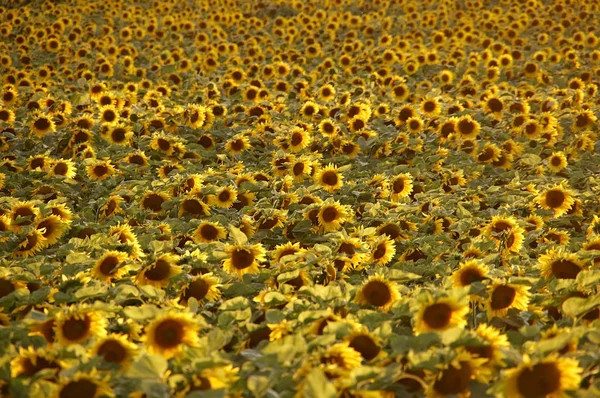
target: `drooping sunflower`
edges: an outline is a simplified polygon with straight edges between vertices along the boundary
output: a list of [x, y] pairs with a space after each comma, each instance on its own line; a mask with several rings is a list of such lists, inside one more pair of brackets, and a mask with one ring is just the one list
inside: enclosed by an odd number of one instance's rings
[[44, 239], [45, 239], [44, 244], [45, 246], [49, 246], [54, 244], [58, 242], [58, 241], [67, 229], [67, 224], [57, 215], [52, 214], [37, 222], [36, 229], [40, 230]]
[[96, 160], [89, 164], [86, 168], [88, 175], [92, 180], [97, 181], [102, 181], [108, 178], [114, 174], [116, 170], [114, 166], [111, 163], [110, 158], [105, 160]]
[[127, 155], [123, 160], [123, 161], [131, 165], [144, 166], [148, 166], [149, 164], [148, 159], [144, 152], [142, 151], [135, 151]]
[[514, 227], [505, 237], [503, 251], [505, 253], [519, 253], [523, 247], [523, 243], [525, 238], [524, 233], [524, 229], [520, 227]]
[[176, 357], [181, 354], [183, 347], [196, 347], [199, 343], [198, 332], [201, 326], [197, 321], [198, 317], [186, 312], [170, 312], [152, 321], [145, 329], [145, 335], [141, 338], [150, 352], [156, 353], [168, 358]]
[[473, 283], [485, 280], [488, 276], [489, 270], [480, 260], [476, 259], [472, 259], [460, 263], [460, 268], [452, 273], [450, 277], [452, 281], [454, 286], [459, 287], [464, 287], [468, 286]]
[[128, 257], [127, 253], [114, 250], [107, 251], [96, 261], [92, 272], [95, 277], [106, 282], [110, 282], [114, 279], [118, 280], [129, 272], [129, 268], [122, 265], [127, 261]]
[[100, 208], [99, 216], [99, 220], [102, 220], [115, 214], [123, 214], [126, 212], [121, 208], [121, 204], [125, 201], [123, 197], [119, 195], [111, 195], [108, 199], [106, 203]]
[[199, 275], [193, 278], [183, 290], [179, 302], [185, 306], [190, 298], [194, 298], [199, 302], [203, 300], [214, 301], [218, 300], [221, 296], [221, 280], [211, 272]]
[[129, 224], [118, 224], [111, 227], [109, 231], [109, 236], [117, 236], [120, 243], [125, 244], [129, 246], [131, 250], [130, 256], [132, 259], [136, 259], [143, 255], [143, 252], [136, 235]]
[[453, 297], [448, 297], [436, 298], [429, 296], [426, 303], [420, 305], [415, 315], [415, 320], [413, 330], [416, 335], [423, 333], [434, 332], [441, 332], [450, 328], [462, 328], [467, 324], [466, 316], [469, 312], [469, 307], [463, 300], [459, 300]]
[[383, 266], [390, 262], [396, 253], [396, 249], [395, 242], [387, 235], [383, 234], [378, 237], [372, 242], [371, 247], [371, 261], [375, 264], [379, 266]]
[[351, 216], [348, 206], [343, 205], [338, 202], [331, 199], [329, 199], [321, 204], [317, 216], [319, 227], [322, 230], [326, 232], [332, 232], [340, 229], [342, 224], [350, 220]]
[[412, 176], [408, 173], [402, 173], [404, 174], [399, 174], [393, 177], [390, 184], [391, 186], [391, 194], [390, 198], [392, 202], [397, 202], [406, 197], [410, 195], [413, 189], [413, 181]]
[[168, 179], [169, 177], [178, 173], [185, 170], [185, 168], [181, 165], [177, 163], [171, 162], [166, 162], [158, 169], [157, 173], [160, 179]]
[[99, 340], [92, 349], [92, 355], [102, 357], [105, 362], [121, 365], [119, 366], [124, 367], [129, 366], [138, 349], [137, 345], [129, 340], [127, 335], [115, 334], [109, 334], [109, 335]]
[[566, 187], [566, 182], [562, 182], [539, 194], [534, 200], [541, 208], [554, 211], [554, 216], [559, 217], [569, 211], [575, 202], [575, 192]]
[[553, 354], [541, 359], [532, 359], [526, 353], [523, 357], [523, 362], [516, 367], [505, 372], [502, 383], [503, 385], [503, 398], [512, 398], [565, 397], [567, 391], [575, 390], [579, 388], [582, 378], [582, 368], [580, 368], [578, 360], [574, 358], [561, 357], [557, 354]]
[[400, 294], [395, 283], [387, 280], [383, 275], [374, 274], [367, 279], [363, 284], [356, 294], [354, 301], [360, 305], [371, 305], [378, 308], [380, 310], [386, 312], [400, 299]]
[[203, 221], [198, 226], [193, 233], [192, 237], [196, 243], [208, 243], [226, 238], [227, 234], [226, 230], [222, 226], [217, 223], [213, 222]]
[[32, 377], [40, 371], [50, 369], [56, 373], [50, 377], [55, 377], [57, 373], [65, 367], [64, 362], [57, 358], [55, 354], [46, 348], [40, 348], [36, 349], [31, 346], [27, 347], [28, 348], [19, 347], [18, 356], [11, 360], [10, 365], [11, 375], [14, 379], [21, 376]]
[[172, 277], [182, 272], [182, 267], [176, 264], [181, 260], [178, 255], [166, 253], [158, 257], [156, 261], [142, 269], [136, 277], [136, 283], [143, 285], [150, 285], [159, 288], [168, 286]]
[[48, 176], [60, 176], [73, 179], [76, 175], [76, 168], [75, 164], [72, 160], [68, 159], [60, 159], [53, 161], [50, 167], [48, 172]]
[[170, 197], [168, 194], [161, 192], [148, 191], [144, 195], [140, 201], [140, 206], [142, 209], [146, 209], [150, 210], [155, 213], [160, 213], [163, 211], [162, 204], [170, 199]]
[[552, 248], [538, 258], [538, 268], [542, 276], [547, 279], [554, 277], [558, 279], [575, 279], [580, 272], [584, 270], [584, 261], [578, 258], [576, 254], [565, 251], [563, 247], [556, 250]]
[[106, 334], [107, 321], [98, 311], [86, 308], [77, 308], [62, 312], [57, 315], [54, 330], [58, 344], [65, 346], [80, 344], [92, 337], [100, 337]]
[[104, 377], [99, 376], [98, 371], [94, 368], [92, 371], [86, 374], [78, 371], [73, 377], [65, 378], [61, 378], [53, 393], [49, 398], [80, 398], [84, 397], [91, 398], [97, 398], [107, 396], [109, 397], [114, 396], [112, 390]]
[[254, 274], [259, 272], [259, 263], [266, 260], [266, 251], [261, 243], [257, 243], [253, 245], [241, 245], [237, 243], [232, 245], [230, 244], [226, 245], [224, 250], [228, 257], [222, 261], [222, 266], [225, 271], [231, 274], [237, 274], [240, 279], [242, 278], [245, 273]]
[[488, 317], [490, 319], [495, 316], [500, 317], [506, 315], [509, 309], [513, 308], [522, 311], [527, 310], [531, 295], [527, 286], [518, 284], [511, 284], [496, 280], [487, 288], [488, 296], [486, 301], [486, 305]]
[[315, 173], [314, 177], [316, 183], [322, 186], [328, 192], [332, 193], [341, 188], [343, 184], [344, 177], [338, 170], [337, 166], [330, 163], [328, 166], [319, 169], [317, 173]]

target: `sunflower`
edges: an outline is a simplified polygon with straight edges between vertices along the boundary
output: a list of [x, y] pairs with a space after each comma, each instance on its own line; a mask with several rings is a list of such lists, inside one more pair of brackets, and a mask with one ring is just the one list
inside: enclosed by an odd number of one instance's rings
[[107, 320], [103, 317], [98, 312], [91, 309], [83, 308], [72, 310], [66, 312], [62, 312], [57, 315], [54, 330], [58, 344], [65, 346], [80, 344], [92, 337], [104, 336], [106, 332]]
[[128, 253], [112, 250], [107, 251], [96, 261], [92, 272], [95, 277], [106, 282], [110, 282], [114, 279], [118, 280], [130, 271], [127, 267], [122, 264], [128, 260]]
[[194, 277], [183, 290], [179, 302], [185, 306], [190, 298], [194, 298], [199, 302], [203, 300], [216, 301], [220, 299], [221, 295], [220, 287], [222, 287], [220, 278], [216, 276], [211, 272]]
[[61, 236], [63, 235], [67, 228], [67, 225], [59, 216], [51, 214], [38, 222], [35, 229], [42, 231], [42, 235], [45, 240], [43, 245], [49, 246], [57, 243]]
[[394, 256], [396, 252], [396, 248], [395, 243], [390, 237], [385, 234], [378, 236], [372, 243], [371, 248], [371, 261], [375, 264], [379, 266], [385, 265], [391, 261]]
[[527, 310], [531, 295], [527, 286], [523, 285], [504, 283], [500, 281], [495, 281], [487, 288], [488, 296], [486, 304], [488, 317], [490, 319], [495, 316], [497, 317], [501, 317], [506, 315], [509, 309], [513, 308], [522, 311]]
[[199, 340], [198, 333], [201, 327], [197, 320], [198, 317], [186, 312], [169, 312], [151, 322], [145, 329], [145, 335], [141, 338], [151, 352], [163, 355], [166, 359], [181, 355], [183, 346], [194, 347], [199, 346]]
[[131, 153], [126, 157], [122, 160], [125, 162], [129, 164], [140, 166], [148, 166], [149, 164], [148, 159], [144, 152], [142, 151], [136, 151], [132, 153]]
[[582, 380], [582, 370], [579, 366], [578, 360], [574, 358], [560, 357], [556, 354], [552, 354], [542, 359], [531, 359], [526, 353], [523, 357], [523, 362], [516, 367], [506, 371], [502, 382], [504, 398], [566, 397], [566, 391], [577, 390]]
[[183, 391], [181, 395], [183, 397], [198, 391], [225, 389], [229, 387], [238, 380], [238, 376], [237, 376], [239, 369], [227, 364], [226, 366], [221, 366], [204, 369], [198, 374], [192, 376], [192, 381], [188, 388]]
[[86, 167], [87, 172], [89, 177], [94, 181], [102, 181], [112, 176], [115, 172], [115, 167], [111, 163], [109, 159], [105, 160], [96, 160]]
[[[27, 170], [33, 170], [46, 171], [49, 167], [52, 161], [52, 159], [46, 155], [38, 155], [34, 156], [30, 156], [28, 160]], [[1, 188], [2, 183], [0, 187]]]
[[12, 255], [16, 257], [22, 257], [26, 258], [34, 255], [45, 247], [47, 247], [46, 240], [43, 236], [44, 231], [36, 229], [29, 231], [25, 237], [25, 241], [24, 239], [13, 252]]
[[163, 133], [155, 133], [148, 147], [156, 151], [159, 151], [169, 156], [172, 155], [175, 149], [175, 142], [170, 138], [172, 137], [167, 136]]
[[244, 274], [255, 274], [259, 272], [259, 263], [266, 260], [266, 252], [262, 244], [258, 243], [253, 245], [241, 245], [237, 243], [233, 245], [227, 244], [224, 251], [229, 257], [221, 261], [222, 263], [223, 269], [230, 274], [237, 274], [241, 280]]
[[480, 128], [480, 124], [469, 115], [466, 115], [459, 117], [456, 123], [456, 131], [459, 137], [464, 140], [471, 139], [476, 139], [479, 134]]
[[168, 179], [170, 175], [174, 175], [180, 172], [185, 170], [185, 168], [181, 165], [177, 163], [169, 162], [165, 162], [158, 170], [157, 174], [158, 174], [159, 178], [164, 179]]
[[362, 361], [362, 357], [361, 354], [350, 346], [348, 341], [337, 343], [331, 346], [323, 353], [319, 357], [319, 362], [325, 366], [325, 373], [329, 370], [334, 374], [338, 371], [348, 372], [360, 366]]
[[218, 223], [205, 221], [205, 222], [200, 223], [193, 233], [192, 237], [195, 243], [208, 243], [226, 238], [227, 234], [226, 230], [220, 225]]
[[580, 260], [576, 254], [567, 252], [562, 248], [557, 250], [551, 249], [549, 250], [538, 258], [538, 267], [542, 276], [548, 280], [554, 276], [558, 279], [575, 279], [580, 272], [584, 270], [584, 261]]
[[318, 104], [312, 101], [306, 101], [302, 106], [299, 111], [300, 115], [306, 118], [310, 119], [315, 116], [319, 113], [320, 108]]
[[276, 246], [272, 251], [270, 255], [271, 259], [272, 259], [273, 263], [280, 263], [284, 257], [289, 256], [301, 256], [305, 254], [307, 250], [300, 247], [300, 243], [298, 242], [294, 243], [290, 242], [286, 242], [285, 244], [281, 244]]
[[203, 106], [195, 104], [191, 104], [187, 106], [185, 112], [186, 120], [186, 124], [190, 127], [194, 129], [201, 128], [204, 124], [206, 120], [207, 108]]
[[8, 217], [11, 225], [15, 231], [21, 231], [22, 227], [25, 227], [31, 225], [36, 222], [39, 218], [41, 214], [39, 209], [34, 202], [30, 201], [18, 201], [12, 205], [11, 209], [8, 213]]
[[562, 182], [539, 194], [534, 200], [534, 202], [544, 209], [554, 211], [554, 216], [559, 217], [569, 211], [575, 202], [574, 192], [566, 187], [566, 182]]
[[101, 123], [107, 126], [113, 126], [118, 124], [120, 118], [118, 109], [113, 105], [106, 105], [99, 108], [99, 116]]
[[48, 172], [48, 176], [60, 176], [72, 179], [76, 176], [76, 169], [75, 164], [72, 160], [66, 159], [60, 159], [52, 162]]
[[252, 147], [247, 136], [243, 135], [236, 135], [232, 139], [228, 140], [225, 146], [226, 150], [233, 155], [237, 155]]
[[231, 208], [237, 198], [237, 193], [235, 189], [229, 186], [225, 186], [217, 190], [215, 194], [210, 196], [209, 204], [210, 204], [220, 208]]
[[335, 87], [331, 84], [326, 84], [322, 86], [321, 86], [318, 91], [318, 97], [319, 97], [321, 101], [327, 102], [335, 100], [336, 92]]
[[434, 117], [440, 114], [441, 110], [441, 106], [438, 99], [435, 96], [430, 98], [423, 98], [420, 104], [420, 109], [422, 114], [427, 117]]
[[300, 157], [295, 159], [291, 165], [290, 169], [295, 182], [303, 182], [305, 178], [311, 175], [313, 168], [312, 164], [312, 160], [306, 157]]
[[159, 288], [168, 286], [172, 277], [182, 272], [182, 267], [177, 265], [180, 260], [180, 256], [173, 254], [163, 254], [157, 258], [155, 262], [147, 266], [140, 271], [136, 277], [135, 282], [141, 285], [150, 285]]
[[503, 366], [505, 365], [503, 361], [504, 355], [503, 350], [510, 347], [507, 337], [501, 330], [487, 324], [480, 324], [474, 332], [475, 335], [481, 344], [475, 345], [468, 345], [463, 347], [472, 355], [486, 360], [485, 366]]
[[116, 236], [118, 240], [121, 244], [125, 244], [129, 246], [131, 250], [130, 255], [131, 259], [136, 259], [143, 255], [143, 252], [137, 238], [132, 229], [130, 225], [126, 224], [117, 224], [119, 225], [112, 226], [109, 231], [109, 236]]
[[31, 132], [38, 137], [42, 138], [48, 134], [52, 133], [56, 131], [56, 125], [51, 117], [42, 113], [38, 112], [38, 113], [34, 114], [33, 119], [30, 126]]
[[470, 285], [475, 282], [479, 282], [485, 280], [488, 276], [489, 270], [480, 260], [472, 259], [460, 263], [460, 268], [452, 273], [450, 279], [455, 287], [465, 287]]
[[371, 333], [365, 328], [358, 328], [345, 338], [346, 341], [349, 347], [353, 349], [359, 353], [365, 361], [371, 361], [378, 357], [381, 357], [385, 353], [382, 349], [380, 339]]
[[554, 152], [547, 158], [547, 165], [548, 169], [555, 173], [559, 172], [567, 167], [568, 163], [566, 155], [562, 152]]
[[162, 204], [169, 200], [170, 196], [167, 193], [149, 191], [149, 192], [145, 193], [140, 202], [140, 208], [150, 210], [155, 213], [160, 213], [163, 211]]
[[436, 299], [429, 295], [426, 303], [422, 304], [415, 315], [415, 320], [413, 329], [416, 335], [423, 333], [436, 332], [441, 332], [450, 328], [463, 328], [467, 323], [466, 316], [469, 312], [469, 306], [453, 297], [447, 297]]
[[287, 135], [287, 139], [288, 147], [291, 152], [295, 153], [299, 152], [305, 148], [310, 144], [311, 140], [311, 136], [308, 131], [300, 127], [294, 127]]
[[426, 379], [430, 384], [426, 391], [427, 398], [438, 398], [450, 396], [468, 397], [470, 394], [470, 386], [471, 380], [476, 379], [481, 382], [486, 383], [489, 379], [489, 373], [482, 369], [482, 365], [486, 360], [479, 358], [475, 358], [469, 353], [463, 349], [459, 348], [456, 352], [455, 356], [450, 363], [444, 363], [437, 366], [435, 372], [428, 372]]
[[211, 214], [209, 205], [205, 203], [195, 195], [189, 194], [184, 197], [180, 204], [178, 215], [178, 217], [182, 217], [186, 213], [191, 215], [194, 218], [198, 218], [202, 216], [207, 216]]
[[388, 281], [383, 275], [375, 274], [368, 278], [363, 284], [356, 294], [354, 301], [360, 305], [371, 305], [386, 313], [400, 298], [400, 294], [395, 283]]
[[30, 378], [42, 370], [53, 370], [54, 374], [49, 376], [53, 378], [65, 367], [65, 363], [56, 357], [55, 354], [50, 351], [46, 348], [40, 348], [36, 349], [31, 346], [27, 347], [28, 348], [19, 347], [18, 356], [11, 360], [10, 364], [11, 376], [15, 378], [22, 376]]
[[318, 223], [320, 229], [326, 232], [332, 232], [340, 229], [342, 224], [351, 220], [351, 214], [348, 206], [342, 205], [337, 201], [330, 199], [321, 204], [321, 205], [317, 215]]
[[99, 219], [101, 220], [114, 214], [124, 214], [125, 212], [121, 207], [121, 205], [124, 201], [123, 197], [119, 195], [111, 195], [108, 199], [106, 203], [100, 208]]
[[84, 397], [89, 398], [97, 398], [107, 396], [109, 397], [114, 396], [112, 390], [107, 384], [107, 380], [99, 376], [97, 370], [93, 369], [91, 372], [86, 374], [79, 371], [73, 376], [68, 378], [61, 377], [60, 381], [50, 398], [80, 398]]
[[390, 198], [392, 202], [397, 202], [401, 199], [406, 197], [410, 195], [413, 190], [413, 181], [412, 176], [408, 173], [402, 173], [404, 174], [399, 174], [393, 177], [390, 184], [391, 186], [391, 193]]
[[130, 365], [133, 358], [138, 348], [136, 344], [128, 340], [128, 336], [119, 334], [109, 334], [109, 335], [99, 340], [92, 349], [92, 356], [102, 357], [105, 362], [116, 364], [122, 367], [126, 367]]
[[326, 118], [321, 121], [318, 126], [318, 131], [323, 135], [327, 137], [333, 137], [338, 134], [339, 128], [337, 124], [334, 120], [330, 118]]
[[316, 172], [314, 176], [315, 182], [321, 186], [327, 191], [331, 193], [341, 188], [343, 184], [343, 175], [339, 172], [337, 167], [330, 163], [329, 165], [323, 168], [319, 169], [317, 173]]
[[127, 125], [122, 123], [118, 123], [117, 125], [107, 126], [108, 128], [103, 136], [103, 138], [113, 145], [130, 146], [130, 142], [133, 136], [133, 132], [132, 128]]
[[505, 254], [512, 253], [519, 253], [523, 247], [523, 243], [525, 238], [524, 233], [524, 229], [520, 227], [515, 227], [507, 233], [504, 240], [504, 244], [503, 251]]

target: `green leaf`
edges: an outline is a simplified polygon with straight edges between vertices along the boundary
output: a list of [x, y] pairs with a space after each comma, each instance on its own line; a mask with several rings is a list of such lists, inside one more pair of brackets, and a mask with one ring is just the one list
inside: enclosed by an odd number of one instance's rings
[[323, 371], [317, 368], [313, 368], [306, 378], [303, 390], [304, 396], [306, 398], [335, 398], [337, 394], [336, 390], [332, 383], [328, 381], [323, 372]]
[[224, 302], [220, 305], [219, 309], [220, 311], [233, 310], [238, 310], [245, 309], [250, 307], [250, 303], [248, 299], [245, 297], [237, 297], [232, 299], [231, 299]]
[[575, 317], [582, 315], [591, 310], [600, 304], [600, 295], [584, 298], [573, 297], [568, 299], [562, 304], [562, 309], [566, 316]]
[[275, 309], [268, 309], [265, 316], [268, 323], [278, 323], [284, 320], [285, 316], [282, 311]]
[[301, 355], [305, 353], [307, 344], [303, 337], [299, 335], [288, 335], [277, 341], [272, 342], [263, 348], [262, 353], [266, 355], [271, 354], [275, 354], [279, 362], [288, 362], [298, 355]]
[[159, 355], [154, 355], [146, 354], [136, 361], [125, 373], [125, 377], [134, 378], [162, 378], [162, 377], [168, 368], [168, 364], [166, 359]]
[[129, 318], [136, 321], [141, 321], [155, 317], [157, 313], [156, 307], [152, 305], [143, 305], [139, 307], [127, 307], [123, 309], [124, 314]]
[[247, 385], [248, 389], [253, 393], [255, 397], [260, 397], [264, 396], [265, 392], [269, 387], [269, 382], [268, 378], [264, 376], [259, 376], [253, 375], [248, 378]]
[[577, 283], [583, 288], [587, 287], [596, 286], [600, 283], [600, 269], [595, 269], [593, 270], [589, 270], [583, 271], [578, 274], [576, 278]]
[[560, 350], [565, 347], [565, 346], [571, 338], [570, 334], [566, 333], [562, 333], [550, 339], [539, 341], [535, 347], [536, 353], [543, 355], [547, 353], [556, 352]]
[[229, 226], [230, 229], [230, 233], [235, 243], [241, 246], [247, 244], [248, 240], [247, 236], [239, 229], [236, 227], [232, 225]]

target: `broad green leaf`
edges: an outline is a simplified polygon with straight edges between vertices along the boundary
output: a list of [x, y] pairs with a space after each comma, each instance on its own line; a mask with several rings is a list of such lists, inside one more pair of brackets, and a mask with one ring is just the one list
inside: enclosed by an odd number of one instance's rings
[[168, 368], [167, 360], [162, 355], [154, 355], [146, 354], [139, 358], [125, 373], [124, 376], [131, 378], [162, 378]]
[[306, 377], [304, 386], [303, 391], [305, 398], [335, 398], [337, 394], [336, 390], [332, 383], [328, 381], [323, 372], [323, 371], [318, 368], [314, 368]]

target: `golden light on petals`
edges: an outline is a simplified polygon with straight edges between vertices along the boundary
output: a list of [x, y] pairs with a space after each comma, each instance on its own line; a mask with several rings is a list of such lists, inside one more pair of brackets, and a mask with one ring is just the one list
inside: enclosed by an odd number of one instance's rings
[[150, 352], [159, 354], [167, 358], [171, 358], [180, 355], [184, 347], [193, 347], [198, 346], [199, 342], [198, 333], [200, 329], [200, 325], [191, 313], [181, 312], [177, 313], [171, 312], [156, 319], [146, 326], [143, 341]]

